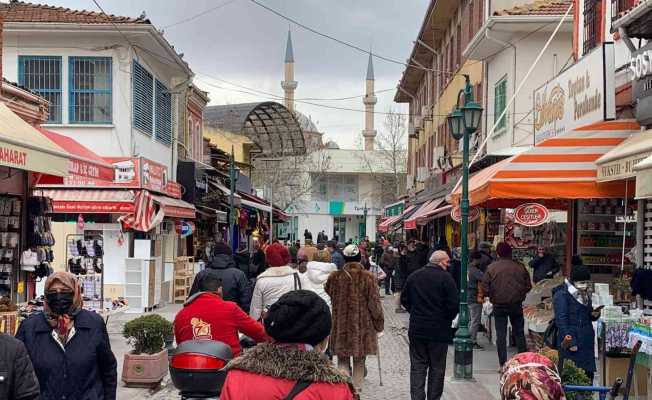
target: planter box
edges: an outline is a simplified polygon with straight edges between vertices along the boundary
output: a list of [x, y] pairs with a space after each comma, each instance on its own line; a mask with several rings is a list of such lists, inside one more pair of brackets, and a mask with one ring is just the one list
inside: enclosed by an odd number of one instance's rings
[[148, 385], [157, 384], [161, 382], [168, 372], [168, 364], [167, 349], [153, 355], [143, 354], [132, 354], [128, 353], [124, 355], [124, 360], [122, 374], [122, 380], [127, 386], [134, 385]]

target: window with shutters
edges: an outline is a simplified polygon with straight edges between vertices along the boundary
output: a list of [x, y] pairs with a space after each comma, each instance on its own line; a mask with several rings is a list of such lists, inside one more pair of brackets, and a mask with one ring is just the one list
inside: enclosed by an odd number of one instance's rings
[[70, 124], [83, 123], [112, 123], [112, 61], [110, 57], [69, 57], [69, 120]]
[[501, 80], [496, 83], [494, 91], [494, 123], [496, 126], [495, 131], [499, 131], [506, 128], [506, 115], [499, 119], [506, 107], [507, 76], [504, 76]]
[[137, 62], [133, 61], [132, 91], [133, 113], [133, 123], [134, 127], [142, 132], [151, 136], [154, 131], [154, 121], [153, 117], [154, 105], [154, 80], [153, 75]]
[[18, 78], [20, 85], [34, 92], [49, 101], [50, 105], [49, 110], [48, 123], [62, 123], [62, 58], [58, 56], [18, 56]]
[[155, 80], [155, 139], [160, 142], [170, 146], [172, 139], [172, 106], [171, 95], [167, 87], [163, 83], [158, 80]]

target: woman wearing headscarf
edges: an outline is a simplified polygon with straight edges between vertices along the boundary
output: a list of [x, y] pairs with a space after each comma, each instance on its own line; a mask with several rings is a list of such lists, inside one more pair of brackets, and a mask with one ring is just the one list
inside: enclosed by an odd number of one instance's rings
[[566, 400], [561, 381], [554, 364], [551, 360], [544, 356], [536, 353], [527, 352], [525, 353], [519, 353], [506, 362], [503, 368], [500, 381], [500, 400], [519, 400], [523, 399], [536, 400]]
[[97, 314], [83, 309], [80, 286], [75, 276], [67, 272], [56, 272], [49, 277], [45, 284], [45, 293], [44, 312], [33, 315], [21, 324], [17, 336], [25, 345], [33, 364], [40, 386], [42, 400], [66, 399], [71, 400], [116, 400], [117, 372], [116, 360], [111, 350], [109, 339], [104, 320]]

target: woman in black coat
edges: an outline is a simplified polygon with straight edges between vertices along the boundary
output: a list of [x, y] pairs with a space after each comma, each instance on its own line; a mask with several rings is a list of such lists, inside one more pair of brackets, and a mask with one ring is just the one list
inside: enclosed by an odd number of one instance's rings
[[104, 321], [98, 314], [82, 309], [82, 301], [79, 283], [73, 274], [65, 272], [58, 272], [51, 275], [45, 283], [45, 312], [33, 315], [21, 324], [16, 337], [24, 343], [33, 364], [40, 386], [42, 400], [116, 400], [117, 364], [111, 349], [108, 335]]

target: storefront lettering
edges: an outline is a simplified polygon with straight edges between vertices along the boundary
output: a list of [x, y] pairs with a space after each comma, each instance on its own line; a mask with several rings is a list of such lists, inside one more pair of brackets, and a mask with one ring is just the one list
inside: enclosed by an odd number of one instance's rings
[[562, 120], [564, 114], [565, 96], [564, 90], [558, 84], [551, 91], [548, 97], [546, 90], [541, 94], [536, 94], [535, 105], [535, 110], [536, 114], [535, 121], [535, 129], [539, 130], [546, 125]]
[[3, 162], [7, 164], [12, 164], [18, 166], [26, 166], [27, 160], [27, 153], [20, 151], [3, 147], [0, 147], [0, 162]]
[[543, 224], [547, 222], [549, 217], [549, 211], [544, 205], [536, 203], [527, 203], [519, 206], [514, 210], [514, 218], [515, 222], [521, 225], [528, 226], [538, 226]]
[[652, 74], [652, 50], [646, 50], [630, 59], [630, 64], [629, 68], [632, 73], [632, 81], [638, 80], [648, 75]]
[[600, 91], [596, 88], [592, 95], [588, 95], [591, 81], [589, 71], [587, 70], [584, 75], [568, 81], [568, 93], [569, 99], [573, 99], [574, 110], [573, 115], [575, 121], [582, 118], [588, 114], [600, 108], [602, 104], [602, 97]]
[[652, 152], [645, 152], [645, 153], [630, 157], [625, 159], [619, 160], [609, 164], [604, 165], [600, 169], [599, 178], [609, 178], [633, 176], [634, 172], [633, 170], [635, 166], [652, 154]]

